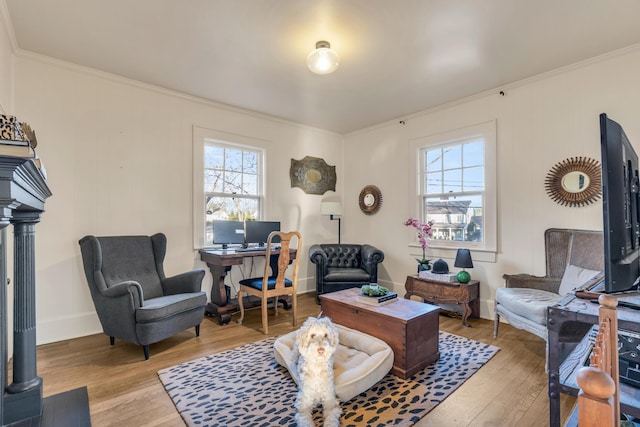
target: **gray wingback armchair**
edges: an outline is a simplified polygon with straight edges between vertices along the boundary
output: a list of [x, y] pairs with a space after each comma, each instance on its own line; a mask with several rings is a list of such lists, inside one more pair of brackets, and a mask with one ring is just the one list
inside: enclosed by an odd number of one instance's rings
[[113, 346], [116, 337], [143, 346], [145, 359], [149, 359], [149, 345], [191, 327], [195, 327], [196, 336], [199, 336], [199, 327], [204, 315], [204, 310], [207, 300], [206, 293], [201, 291], [201, 285], [205, 272], [201, 269], [191, 271], [167, 278], [164, 273], [163, 264], [166, 252], [166, 235], [159, 233], [152, 236], [121, 236], [105, 237], [85, 236], [79, 242], [81, 249], [84, 269], [91, 295], [104, 333], [110, 337], [110, 342]]
[[378, 264], [384, 260], [384, 255], [382, 251], [368, 244], [361, 245], [357, 244], [315, 244], [310, 247], [309, 255], [310, 259], [316, 266], [316, 283], [317, 295], [365, 285], [377, 282]]

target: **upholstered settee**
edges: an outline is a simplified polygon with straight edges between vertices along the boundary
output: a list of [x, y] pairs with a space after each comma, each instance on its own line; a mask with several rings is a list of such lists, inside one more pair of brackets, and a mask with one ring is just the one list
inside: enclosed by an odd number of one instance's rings
[[365, 285], [377, 282], [378, 264], [384, 260], [384, 253], [370, 244], [315, 244], [310, 247], [309, 254], [310, 259], [316, 266], [316, 285], [317, 295]]
[[595, 231], [551, 228], [545, 231], [546, 276], [536, 276], [529, 274], [504, 274], [505, 287], [497, 289], [495, 300], [494, 337], [497, 337], [500, 317], [504, 317], [512, 326], [525, 330], [547, 340], [547, 308], [559, 302], [569, 292], [597, 279], [604, 269], [604, 249], [602, 232]]

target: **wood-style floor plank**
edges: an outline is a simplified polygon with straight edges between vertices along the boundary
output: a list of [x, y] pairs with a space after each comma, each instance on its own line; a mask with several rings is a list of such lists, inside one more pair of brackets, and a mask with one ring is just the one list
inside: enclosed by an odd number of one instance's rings
[[[201, 327], [200, 337], [196, 338], [193, 330], [185, 331], [150, 347], [151, 358], [145, 362], [141, 347], [117, 340], [115, 346], [110, 346], [108, 337], [101, 334], [39, 346], [37, 350], [38, 362], [38, 375], [44, 379], [44, 397], [87, 385], [92, 423], [96, 427], [138, 427], [142, 426], [183, 427], [183, 422], [157, 376], [158, 370], [214, 353], [226, 350], [267, 337], [260, 330], [261, 323], [259, 310], [248, 310], [243, 325], [236, 325], [237, 314], [229, 324], [221, 327], [214, 318], [205, 318]], [[440, 315], [440, 330], [498, 346], [500, 350], [491, 360], [457, 390], [416, 425], [421, 426], [537, 426], [548, 425], [547, 377], [545, 371], [545, 342], [538, 337], [503, 324], [498, 339], [493, 339], [493, 321], [470, 318], [471, 328], [462, 327], [460, 319]], [[291, 312], [281, 310], [276, 319], [270, 311], [269, 336], [278, 336], [295, 329], [291, 323]], [[313, 294], [298, 296], [298, 326], [308, 317], [320, 313]], [[575, 401], [572, 397], [562, 396], [563, 415], [567, 414]]]

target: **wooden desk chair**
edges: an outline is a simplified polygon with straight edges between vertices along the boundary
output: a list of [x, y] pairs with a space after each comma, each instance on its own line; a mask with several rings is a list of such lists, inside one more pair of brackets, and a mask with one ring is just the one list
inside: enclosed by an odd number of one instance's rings
[[[237, 323], [241, 324], [244, 318], [243, 293], [261, 298], [262, 324], [264, 334], [268, 334], [268, 319], [267, 304], [269, 298], [275, 298], [274, 305], [274, 314], [278, 314], [277, 297], [291, 294], [292, 302], [293, 327], [297, 325], [297, 285], [299, 261], [302, 243], [302, 236], [298, 231], [286, 232], [273, 231], [269, 236], [266, 246], [266, 259], [263, 277], [250, 278], [241, 280], [238, 299], [241, 316]], [[271, 245], [272, 239], [277, 236], [281, 238], [280, 247], [277, 257], [277, 263], [271, 261], [272, 252]], [[293, 263], [290, 257], [291, 242], [295, 236], [297, 243], [297, 253]], [[292, 279], [285, 278], [285, 273], [291, 265], [293, 268]]]

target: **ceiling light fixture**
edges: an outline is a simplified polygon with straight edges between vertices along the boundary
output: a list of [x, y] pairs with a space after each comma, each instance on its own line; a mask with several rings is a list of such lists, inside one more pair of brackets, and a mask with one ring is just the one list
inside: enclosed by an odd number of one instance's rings
[[333, 72], [338, 68], [339, 62], [339, 57], [337, 53], [330, 48], [330, 43], [326, 41], [318, 41], [316, 44], [316, 49], [311, 52], [307, 57], [307, 64], [309, 69], [316, 74], [329, 74]]

